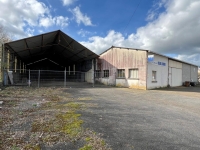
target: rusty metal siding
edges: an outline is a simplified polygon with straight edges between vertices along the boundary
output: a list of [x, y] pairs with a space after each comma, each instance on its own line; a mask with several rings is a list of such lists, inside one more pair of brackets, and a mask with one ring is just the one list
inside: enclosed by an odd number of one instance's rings
[[[125, 79], [127, 83], [126, 82], [127, 85], [124, 84], [124, 86], [133, 87], [139, 88], [146, 89], [146, 79], [147, 61], [147, 52], [145, 51], [135, 50], [126, 48], [122, 48], [114, 47], [109, 50], [101, 55], [100, 56], [98, 62], [102, 63], [101, 64], [101, 67], [96, 68], [99, 70], [110, 70], [110, 76], [114, 75], [115, 74], [117, 69], [125, 69]], [[131, 85], [132, 81], [128, 81], [129, 79], [129, 69], [133, 69], [131, 68], [138, 68], [139, 70], [138, 74], [139, 78], [139, 81], [137, 81], [137, 85]]]

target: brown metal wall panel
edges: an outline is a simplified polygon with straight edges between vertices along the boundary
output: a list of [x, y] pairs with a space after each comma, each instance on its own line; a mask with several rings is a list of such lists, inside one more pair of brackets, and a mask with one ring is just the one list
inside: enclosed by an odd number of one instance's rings
[[100, 56], [98, 62], [102, 63], [101, 64], [101, 68], [99, 67], [100, 65], [98, 65], [97, 69], [102, 70], [110, 70], [110, 74], [113, 75], [117, 68], [118, 69], [125, 69], [125, 72], [126, 80], [128, 80], [129, 74], [129, 69], [134, 68], [138, 68], [139, 70], [139, 77], [138, 88], [146, 89], [146, 72], [147, 56], [147, 52], [145, 51], [136, 50], [125, 48], [121, 48], [113, 47], [106, 52], [101, 55]]

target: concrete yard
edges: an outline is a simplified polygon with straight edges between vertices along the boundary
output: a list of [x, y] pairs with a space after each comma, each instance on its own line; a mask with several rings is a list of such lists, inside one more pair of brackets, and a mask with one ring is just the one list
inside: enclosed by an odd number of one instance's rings
[[82, 97], [86, 97], [91, 99], [90, 103], [96, 104], [96, 107], [92, 107], [82, 111], [82, 118], [84, 121], [84, 127], [89, 128], [98, 133], [102, 133], [106, 143], [110, 145], [113, 150], [130, 150], [134, 149], [139, 150], [150, 149], [154, 150], [159, 149], [200, 149], [200, 87], [182, 87], [148, 91], [123, 88], [114, 88], [110, 87], [104, 88], [97, 88], [73, 88], [65, 90], [67, 92], [71, 94], [75, 98]]

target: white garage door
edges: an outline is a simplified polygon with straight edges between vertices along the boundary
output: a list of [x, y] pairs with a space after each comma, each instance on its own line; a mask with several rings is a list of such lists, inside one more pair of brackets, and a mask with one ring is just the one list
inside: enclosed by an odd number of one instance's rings
[[182, 84], [182, 69], [174, 68], [170, 68], [172, 69], [171, 76], [171, 82], [172, 80], [171, 85], [172, 86], [181, 86]]

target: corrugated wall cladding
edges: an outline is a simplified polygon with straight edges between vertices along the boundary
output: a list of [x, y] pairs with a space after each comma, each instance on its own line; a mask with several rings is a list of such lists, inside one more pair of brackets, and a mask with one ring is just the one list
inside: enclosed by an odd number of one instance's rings
[[198, 82], [198, 67], [196, 66], [191, 65], [191, 81]]
[[[116, 47], [109, 49], [109, 50], [101, 55], [100, 56], [98, 62], [99, 63], [101, 63], [101, 67], [100, 65], [97, 65], [97, 70], [110, 70], [110, 76], [114, 76], [118, 68], [119, 69], [125, 69], [125, 75], [126, 83], [123, 83], [123, 86], [134, 87], [139, 88], [146, 89], [146, 83], [147, 57], [147, 52], [145, 51], [136, 50], [124, 48], [117, 48]], [[138, 68], [139, 71], [138, 72], [139, 80], [135, 81], [129, 79], [129, 69], [133, 69], [134, 68]]]
[[182, 71], [183, 77], [182, 78], [183, 82], [187, 81], [191, 81], [191, 65], [183, 63], [182, 67]]
[[182, 63], [180, 62], [175, 61], [171, 60], [169, 60], [169, 67], [175, 68], [179, 68], [182, 69]]

